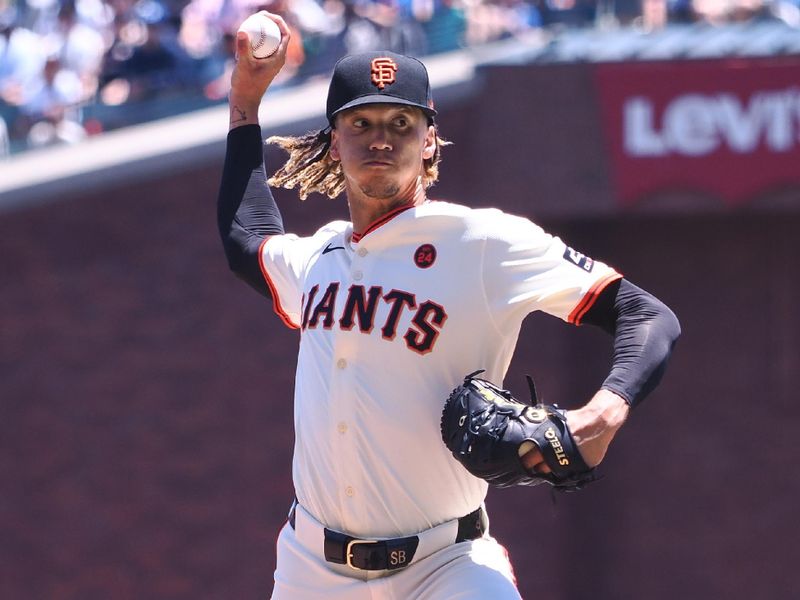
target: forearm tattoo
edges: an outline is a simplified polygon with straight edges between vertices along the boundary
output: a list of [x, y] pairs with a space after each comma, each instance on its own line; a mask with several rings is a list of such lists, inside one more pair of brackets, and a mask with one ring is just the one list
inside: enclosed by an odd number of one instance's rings
[[231, 123], [238, 123], [247, 120], [247, 116], [246, 112], [238, 107], [239, 106], [234, 105], [231, 109]]

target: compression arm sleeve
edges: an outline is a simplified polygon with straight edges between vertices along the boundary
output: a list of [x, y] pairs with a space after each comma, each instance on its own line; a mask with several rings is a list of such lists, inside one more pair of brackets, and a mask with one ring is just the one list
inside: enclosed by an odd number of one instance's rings
[[271, 296], [260, 267], [259, 254], [261, 245], [266, 236], [284, 234], [282, 218], [268, 185], [263, 155], [263, 144], [259, 125], [246, 125], [231, 130], [228, 135], [225, 160], [218, 198], [217, 215], [219, 231], [230, 268], [238, 276], [263, 295]]
[[637, 405], [656, 387], [665, 371], [667, 363], [680, 332], [680, 325], [674, 313], [659, 300], [626, 280], [622, 279], [609, 285], [600, 295], [585, 316], [582, 322], [596, 325], [614, 336], [614, 353], [611, 371], [601, 387], [619, 395], [632, 407]]

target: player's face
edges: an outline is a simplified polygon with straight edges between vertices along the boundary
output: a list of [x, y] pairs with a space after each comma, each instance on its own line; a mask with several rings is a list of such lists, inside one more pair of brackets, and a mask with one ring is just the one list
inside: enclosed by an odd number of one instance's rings
[[416, 108], [390, 104], [373, 104], [348, 110], [337, 116], [336, 127], [333, 131], [330, 153], [333, 159], [340, 161], [348, 190], [358, 190], [368, 198], [389, 199], [413, 195], [420, 188], [423, 169], [423, 161], [432, 157], [435, 151], [435, 131], [422, 111]]

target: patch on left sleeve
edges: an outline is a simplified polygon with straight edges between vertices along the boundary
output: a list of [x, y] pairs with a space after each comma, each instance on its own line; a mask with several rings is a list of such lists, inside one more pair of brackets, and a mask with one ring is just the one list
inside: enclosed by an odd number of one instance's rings
[[563, 257], [567, 261], [587, 272], [591, 272], [595, 264], [593, 259], [577, 251], [570, 247], [566, 247]]

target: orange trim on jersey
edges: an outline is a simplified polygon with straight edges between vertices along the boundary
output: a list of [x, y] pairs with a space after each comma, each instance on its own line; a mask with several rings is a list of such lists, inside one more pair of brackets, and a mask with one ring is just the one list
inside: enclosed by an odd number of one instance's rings
[[612, 272], [596, 281], [569, 315], [567, 321], [576, 325], [580, 325], [583, 318], [594, 304], [597, 298], [608, 285], [617, 280], [621, 279], [623, 275], [616, 272]]
[[275, 312], [281, 319], [288, 328], [292, 329], [299, 329], [300, 327], [292, 322], [292, 321], [281, 305], [276, 287], [270, 278], [263, 260], [263, 254], [264, 246], [270, 238], [269, 236], [263, 240], [259, 247], [258, 261], [263, 276], [270, 290], [273, 302], [273, 308]]
[[[507, 561], [512, 579], [513, 585], [518, 588], [518, 583], [516, 575], [513, 567], [508, 550], [504, 546], [500, 545]], [[499, 541], [498, 544], [499, 546]]]
[[362, 238], [387, 222], [399, 214], [415, 206], [414, 204], [407, 204], [409, 205], [404, 205], [392, 210], [374, 221], [368, 226], [364, 232], [360, 234], [353, 232], [350, 240], [355, 243], [359, 242]]

